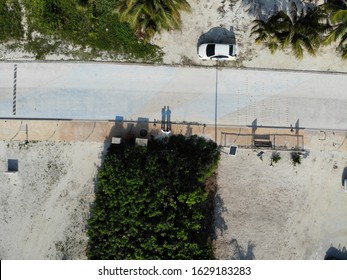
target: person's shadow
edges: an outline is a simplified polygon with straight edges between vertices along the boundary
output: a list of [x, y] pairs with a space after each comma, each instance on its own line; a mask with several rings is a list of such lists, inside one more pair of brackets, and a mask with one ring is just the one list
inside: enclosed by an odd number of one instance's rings
[[164, 130], [165, 130], [166, 116], [166, 107], [165, 105], [162, 109], [161, 125], [161, 129]]
[[171, 109], [170, 111], [169, 106], [167, 106], [166, 115], [167, 126], [167, 130], [171, 130]]

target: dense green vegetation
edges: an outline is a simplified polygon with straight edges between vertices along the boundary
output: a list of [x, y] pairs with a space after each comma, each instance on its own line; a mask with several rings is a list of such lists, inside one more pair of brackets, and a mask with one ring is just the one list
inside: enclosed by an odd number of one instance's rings
[[258, 19], [254, 21], [254, 25], [251, 34], [257, 36], [255, 40], [258, 43], [264, 43], [269, 49], [273, 53], [279, 50], [290, 49], [297, 59], [302, 59], [305, 51], [309, 54], [315, 56], [319, 47], [323, 44], [328, 44], [335, 41], [340, 40], [338, 48], [342, 55], [342, 58], [347, 58], [347, 26], [346, 8], [342, 0], [338, 6], [335, 2], [331, 1], [330, 2], [310, 9], [301, 9], [300, 12], [293, 1], [289, 15], [281, 10], [266, 20]]
[[21, 23], [22, 14], [21, 16], [21, 9], [18, 0], [0, 0], [0, 42], [3, 41], [14, 40], [18, 40], [22, 38], [24, 32]]
[[[42, 34], [51, 36], [57, 40], [63, 40], [78, 45], [87, 46], [92, 47], [95, 51], [99, 50], [108, 52], [115, 55], [121, 55], [130, 60], [157, 61], [161, 61], [161, 50], [156, 46], [150, 45], [138, 40], [130, 26], [128, 24], [120, 22], [118, 15], [115, 11], [116, 0], [36, 0], [23, 0], [28, 14], [29, 30], [29, 36], [33, 31], [37, 31]], [[33, 44], [28, 47], [35, 48], [35, 39], [28, 37]]]
[[[84, 53], [84, 48], [88, 47], [92, 51], [88, 51], [90, 58], [97, 57], [105, 50], [111, 58], [150, 62], [160, 62], [162, 59], [162, 52], [159, 47], [146, 43], [138, 38], [128, 23], [121, 22], [115, 8], [119, 0], [23, 0], [19, 2], [18, 0], [0, 0], [0, 42], [7, 42], [11, 39], [17, 39], [19, 44], [23, 45], [26, 50], [35, 53], [37, 59], [44, 59], [47, 54], [56, 52], [58, 46], [70, 45], [83, 47], [77, 55], [87, 60], [89, 56]], [[26, 32], [27, 37], [23, 41], [24, 37], [23, 25], [21, 26], [22, 17], [20, 3], [25, 7], [25, 18], [28, 24]], [[17, 47], [13, 43], [12, 47]]]
[[[82, 47], [81, 51], [73, 51], [65, 50], [65, 54], [74, 53], [83, 59], [94, 58], [106, 51], [110, 58], [149, 62], [161, 62], [163, 53], [159, 47], [148, 43], [155, 33], [164, 30], [178, 29], [181, 25], [180, 10], [189, 11], [190, 7], [186, 0], [155, 0], [151, 1], [141, 0], [8, 0], [0, 0], [0, 42], [7, 42], [12, 39], [18, 39], [17, 44], [11, 44], [12, 49], [22, 45], [26, 50], [35, 54], [37, 59], [44, 59], [47, 54], [56, 52], [58, 46], [64, 54], [64, 46], [72, 45]], [[88, 53], [82, 50], [88, 47]], [[24, 15], [20, 14], [23, 9]], [[20, 22], [25, 23], [23, 27]]]
[[214, 171], [218, 163], [220, 154], [215, 143], [196, 136], [186, 138], [182, 136], [171, 136], [168, 141], [161, 142], [153, 140], [149, 142], [148, 147], [135, 146], [131, 144], [113, 145], [110, 149], [103, 166], [98, 175], [98, 189], [96, 195], [96, 200], [89, 223], [88, 235], [89, 237], [88, 258], [93, 259], [213, 259], [213, 254], [209, 238], [211, 227], [211, 216], [213, 209], [212, 200], [213, 196], [211, 192], [205, 191], [205, 181]]
[[333, 27], [331, 31], [325, 39], [323, 44], [329, 44], [338, 41], [339, 43], [337, 49], [342, 53], [342, 58], [347, 59], [347, 4], [342, 1], [334, 1], [330, 4], [326, 4], [323, 6], [325, 10], [329, 16], [329, 19]]

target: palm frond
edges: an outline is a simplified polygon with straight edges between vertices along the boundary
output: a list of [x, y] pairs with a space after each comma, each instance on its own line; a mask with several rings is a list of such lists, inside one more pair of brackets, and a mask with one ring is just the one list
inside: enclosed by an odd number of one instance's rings
[[347, 45], [344, 45], [341, 50], [342, 56], [343, 59], [347, 59]]
[[127, 22], [141, 38], [149, 39], [156, 33], [163, 29], [171, 30], [172, 29], [178, 29], [182, 23], [179, 11], [191, 12], [191, 8], [189, 4], [186, 0], [121, 0], [116, 2], [116, 10], [119, 14], [120, 20]]
[[336, 41], [337, 39], [335, 30], [332, 30], [325, 38], [323, 41], [323, 45], [328, 45]]
[[347, 10], [339, 10], [335, 12], [334, 12], [331, 17], [331, 19], [332, 23], [336, 24], [341, 23], [347, 24]]
[[294, 55], [297, 59], [302, 60], [303, 58], [303, 49], [301, 44], [300, 39], [296, 39], [298, 40], [294, 40], [294, 42], [292, 44], [292, 51]]
[[277, 51], [277, 50], [279, 47], [278, 41], [277, 43], [274, 39], [273, 41], [270, 41], [267, 46], [269, 49], [272, 55], [273, 54]]
[[316, 54], [317, 46], [315, 46], [312, 42], [312, 40], [311, 40], [306, 37], [307, 38], [302, 38], [302, 41], [301, 39], [302, 44], [305, 48], [308, 53], [312, 56], [315, 56]]

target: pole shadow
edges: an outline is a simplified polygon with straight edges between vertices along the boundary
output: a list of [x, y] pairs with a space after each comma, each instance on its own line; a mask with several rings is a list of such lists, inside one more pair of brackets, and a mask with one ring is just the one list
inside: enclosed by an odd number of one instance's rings
[[257, 118], [253, 120], [251, 125], [252, 129], [252, 134], [256, 134], [255, 133], [257, 129]]
[[161, 129], [163, 130], [165, 129], [166, 117], [166, 106], [164, 106], [161, 111]]
[[300, 125], [299, 120], [298, 118], [295, 124], [295, 133], [298, 134], [299, 133]]

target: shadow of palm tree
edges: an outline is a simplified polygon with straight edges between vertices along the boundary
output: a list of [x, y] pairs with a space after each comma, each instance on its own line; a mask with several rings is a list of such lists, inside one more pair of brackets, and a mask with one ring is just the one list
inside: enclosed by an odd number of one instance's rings
[[328, 249], [324, 258], [324, 260], [347, 260], [347, 250], [345, 246], [344, 245], [341, 249], [341, 245], [338, 246], [338, 248], [333, 247], [333, 244], [330, 245], [332, 246]]
[[247, 9], [246, 10], [249, 14], [263, 20], [267, 19], [274, 14], [275, 14], [279, 11], [289, 12], [291, 4], [293, 1], [297, 6], [299, 10], [300, 10], [306, 7], [306, 8], [310, 8], [316, 5], [314, 3], [306, 2], [299, 0], [286, 1], [280, 0], [266, 1], [268, 0], [242, 0], [242, 6]]
[[239, 245], [237, 240], [236, 239], [232, 239], [230, 242], [231, 250], [233, 253], [233, 255], [231, 257], [232, 260], [254, 260], [255, 258], [253, 251], [254, 248], [256, 247], [254, 243], [250, 241], [248, 242], [246, 251], [241, 245]]
[[223, 217], [223, 213], [228, 211], [224, 204], [223, 200], [219, 194], [217, 194], [214, 199], [214, 226], [212, 236], [213, 239], [216, 240], [219, 234], [223, 236], [224, 232], [225, 231], [229, 228], [228, 227]]
[[342, 174], [342, 186], [344, 186], [344, 179], [347, 179], [347, 167], [345, 167]]

